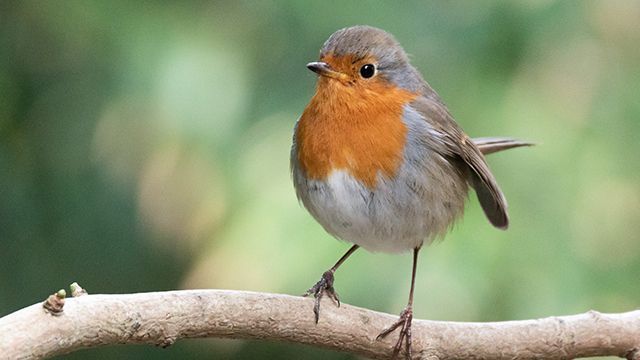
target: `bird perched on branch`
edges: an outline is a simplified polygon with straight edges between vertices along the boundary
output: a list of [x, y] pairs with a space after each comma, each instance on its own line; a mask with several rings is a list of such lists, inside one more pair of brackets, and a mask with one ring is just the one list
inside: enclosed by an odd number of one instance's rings
[[404, 344], [406, 355], [411, 357], [411, 330], [413, 298], [418, 253], [422, 246], [445, 234], [457, 218], [462, 215], [469, 188], [473, 188], [488, 220], [497, 228], [506, 229], [508, 225], [507, 202], [483, 156], [489, 153], [531, 144], [507, 138], [470, 139], [455, 121], [438, 95], [410, 63], [404, 50], [391, 35], [382, 30], [367, 26], [355, 26], [336, 31], [322, 46], [319, 61], [306, 64], [309, 69], [319, 75], [315, 94], [295, 126], [291, 156], [292, 176], [298, 198], [325, 230], [337, 238], [354, 244], [336, 264], [323, 274], [321, 278], [306, 294], [315, 296], [314, 312], [316, 323], [319, 319], [320, 301], [325, 294], [339, 305], [339, 300], [333, 286], [335, 270], [358, 248], [393, 253], [413, 251], [413, 266], [408, 304], [397, 321], [381, 332], [380, 339], [400, 328], [399, 337], [393, 350], [394, 357], [400, 352]]

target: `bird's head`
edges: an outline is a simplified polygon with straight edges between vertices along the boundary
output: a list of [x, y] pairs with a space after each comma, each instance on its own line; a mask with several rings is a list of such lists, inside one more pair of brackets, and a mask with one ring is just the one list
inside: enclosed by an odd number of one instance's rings
[[321, 49], [319, 61], [308, 63], [307, 67], [320, 76], [318, 87], [339, 85], [379, 91], [390, 86], [396, 87], [413, 92], [419, 91], [423, 83], [421, 76], [410, 64], [406, 53], [393, 37], [383, 30], [368, 26], [354, 26], [339, 30], [332, 34]]

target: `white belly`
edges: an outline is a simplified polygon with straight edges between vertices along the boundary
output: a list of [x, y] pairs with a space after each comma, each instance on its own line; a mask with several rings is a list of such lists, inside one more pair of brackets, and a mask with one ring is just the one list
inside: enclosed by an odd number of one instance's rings
[[408, 251], [421, 246], [425, 241], [430, 242], [436, 237], [445, 233], [449, 226], [462, 211], [464, 196], [460, 199], [456, 199], [456, 206], [448, 202], [434, 201], [435, 194], [427, 189], [428, 184], [423, 177], [421, 184], [407, 181], [401, 177], [395, 180], [379, 179], [377, 189], [371, 190], [354, 179], [345, 171], [334, 171], [326, 181], [316, 180], [296, 181], [298, 185], [306, 188], [305, 195], [301, 196], [301, 200], [317, 221], [330, 233], [338, 238], [358, 245], [370, 251], [395, 252]]

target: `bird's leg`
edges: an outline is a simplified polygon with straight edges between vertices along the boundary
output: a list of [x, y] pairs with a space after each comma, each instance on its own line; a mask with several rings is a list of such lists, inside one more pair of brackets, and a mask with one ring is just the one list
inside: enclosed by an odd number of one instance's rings
[[412, 309], [416, 274], [418, 251], [419, 253], [420, 248], [414, 248], [411, 285], [408, 303], [405, 309], [401, 312], [398, 320], [390, 326], [386, 328], [378, 335], [377, 339], [382, 339], [400, 327], [400, 332], [398, 340], [394, 346], [392, 358], [396, 358], [400, 351], [404, 343], [406, 350], [406, 358], [410, 359], [412, 355], [411, 352], [411, 344], [412, 340], [411, 327], [413, 315]]
[[320, 302], [324, 294], [334, 301], [339, 308], [340, 304], [339, 298], [333, 286], [334, 278], [334, 274], [338, 267], [354, 252], [360, 247], [357, 245], [353, 245], [336, 263], [335, 265], [328, 270], [324, 272], [320, 280], [303, 295], [304, 296], [314, 295], [315, 299], [314, 310], [315, 317], [315, 321], [317, 324], [319, 320]]

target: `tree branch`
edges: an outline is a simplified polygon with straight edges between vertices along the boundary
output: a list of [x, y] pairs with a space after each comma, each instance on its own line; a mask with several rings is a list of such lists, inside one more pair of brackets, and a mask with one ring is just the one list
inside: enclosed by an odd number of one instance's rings
[[[375, 336], [398, 317], [344, 304], [339, 308], [328, 302], [323, 305], [319, 324], [314, 324], [313, 299], [283, 295], [238, 291], [216, 290], [186, 290], [176, 291], [115, 295], [89, 295], [65, 299], [63, 311], [55, 316], [44, 310], [41, 302], [0, 318], [0, 357], [14, 359], [37, 359], [71, 352], [79, 349], [111, 344], [152, 344], [165, 347], [182, 338], [200, 338], [205, 337], [263, 339], [294, 342], [332, 349], [375, 358], [389, 358], [395, 336], [378, 341]], [[640, 311], [617, 314], [605, 314], [592, 311], [584, 314], [531, 320], [485, 323], [468, 323], [413, 320], [413, 354], [417, 359], [481, 358], [502, 359], [565, 358], [612, 355], [640, 360]]]

